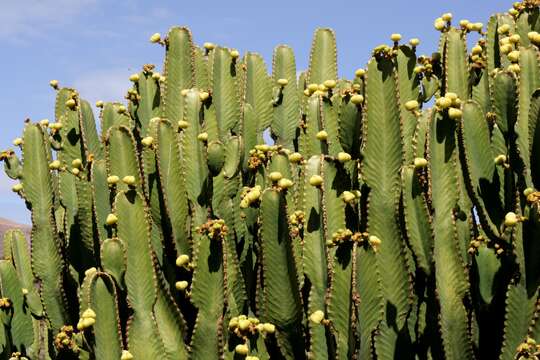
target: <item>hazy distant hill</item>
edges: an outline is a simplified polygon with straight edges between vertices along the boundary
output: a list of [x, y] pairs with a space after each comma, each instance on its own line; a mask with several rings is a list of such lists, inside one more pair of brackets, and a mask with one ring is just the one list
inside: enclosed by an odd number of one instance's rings
[[27, 239], [31, 238], [30, 237], [31, 226], [30, 225], [22, 224], [17, 223], [7, 219], [3, 218], [0, 217], [0, 241], [3, 240], [4, 233], [8, 230], [10, 229], [17, 228], [21, 229], [26, 235]]

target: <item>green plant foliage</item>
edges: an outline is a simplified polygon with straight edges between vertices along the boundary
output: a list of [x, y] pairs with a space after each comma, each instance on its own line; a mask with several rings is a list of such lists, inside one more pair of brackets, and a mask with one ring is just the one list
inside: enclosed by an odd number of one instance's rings
[[[50, 83], [57, 92], [54, 123], [27, 121], [16, 148], [0, 152], [8, 177], [19, 182], [13, 187], [31, 211], [32, 225], [30, 240], [18, 229], [6, 232], [0, 264], [0, 359], [163, 359], [226, 360], [289, 359], [450, 359], [540, 359], [540, 268], [540, 78], [539, 0], [522, 0], [507, 12], [490, 17], [485, 33], [482, 24], [463, 21], [456, 25], [449, 13], [434, 21], [441, 38], [432, 56], [417, 55], [418, 40], [402, 43], [400, 34], [392, 34], [392, 43], [375, 48], [365, 69], [358, 69], [351, 79], [337, 79], [336, 36], [331, 29], [317, 29], [314, 34], [308, 69], [299, 74], [293, 49], [283, 44], [274, 49], [271, 74], [261, 55], [206, 43], [198, 48], [186, 27], [173, 27], [164, 39], [157, 33], [150, 40], [165, 47], [163, 75], [150, 63], [132, 76], [126, 104], [100, 102], [99, 133], [91, 107], [76, 90]], [[467, 36], [477, 31], [481, 38], [468, 50]]]

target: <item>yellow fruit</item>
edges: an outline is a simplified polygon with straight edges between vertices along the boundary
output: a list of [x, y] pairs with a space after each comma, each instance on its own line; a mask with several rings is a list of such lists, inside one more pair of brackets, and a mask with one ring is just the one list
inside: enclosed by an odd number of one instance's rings
[[159, 72], [155, 72], [153, 73], [152, 74], [152, 79], [158, 81], [160, 79], [161, 75]]
[[520, 52], [516, 50], [514, 50], [507, 54], [509, 60], [514, 63], [517, 63], [519, 60], [520, 56]]
[[288, 84], [288, 80], [284, 78], [281, 78], [277, 80], [278, 85], [282, 86], [282, 87], [287, 85]]
[[359, 94], [356, 94], [352, 96], [350, 100], [352, 104], [358, 105], [362, 104], [364, 102], [364, 98], [363, 96]]
[[351, 155], [345, 152], [339, 152], [337, 156], [338, 161], [342, 163], [346, 162], [351, 160]]
[[414, 165], [417, 169], [426, 167], [428, 165], [428, 161], [424, 158], [415, 158], [414, 161]]
[[473, 24], [473, 30], [476, 31], [480, 31], [478, 32], [482, 31], [483, 27], [483, 23], [479, 22]]
[[111, 185], [117, 184], [120, 180], [118, 176], [114, 175], [107, 177], [107, 183]]
[[96, 318], [96, 313], [90, 308], [88, 308], [83, 312], [82, 317], [83, 318]]
[[176, 266], [181, 267], [182, 267], [188, 264], [190, 260], [189, 256], [185, 254], [181, 254], [176, 260]]
[[203, 45], [204, 48], [209, 51], [215, 49], [216, 45], [210, 42], [205, 42]]
[[44, 127], [48, 127], [49, 123], [49, 120], [47, 119], [43, 119], [39, 121], [39, 124]]
[[356, 77], [361, 78], [365, 75], [366, 71], [365, 69], [360, 68], [355, 71], [355, 75]]
[[76, 176], [79, 175], [80, 171], [80, 169], [78, 168], [72, 168], [71, 171], [72, 174]]
[[96, 320], [93, 318], [83, 318], [82, 321], [82, 325], [83, 329], [85, 329], [91, 327], [95, 324]]
[[441, 19], [447, 22], [451, 21], [453, 17], [452, 13], [447, 13], [443, 14], [441, 18], [443, 18]]
[[186, 281], [179, 281], [175, 283], [175, 288], [180, 291], [184, 291], [189, 285], [190, 284]]
[[519, 65], [520, 64], [512, 64], [508, 66], [508, 70], [517, 74], [520, 73], [521, 69]]
[[238, 344], [235, 348], [235, 352], [240, 355], [244, 355], [244, 356], [248, 354], [249, 350], [248, 346], [245, 344]]
[[58, 89], [59, 85], [59, 84], [58, 80], [51, 80], [49, 83], [49, 85], [55, 89]]
[[98, 100], [97, 102], [96, 100], [95, 106], [99, 108], [102, 108], [104, 106], [104, 102], [102, 100]]
[[182, 129], [186, 129], [189, 125], [189, 123], [187, 121], [183, 120], [179, 120], [178, 123], [179, 128]]
[[342, 200], [346, 203], [350, 203], [355, 200], [356, 196], [351, 192], [347, 191], [344, 191], [342, 194]]
[[282, 179], [283, 177], [282, 173], [280, 172], [271, 172], [268, 176], [270, 180], [276, 182]]
[[510, 26], [507, 24], [502, 24], [497, 30], [499, 34], [504, 35], [502, 34], [507, 34], [510, 30]]
[[120, 360], [133, 360], [134, 358], [132, 354], [128, 351], [126, 350], [122, 350], [122, 352]]
[[477, 55], [481, 54], [483, 50], [481, 46], [477, 45], [472, 48], [472, 53], [473, 55]]
[[142, 144], [147, 147], [151, 146], [153, 143], [153, 139], [154, 141], [153, 137], [149, 136], [148, 137], [144, 137], [141, 141]]
[[61, 164], [59, 160], [55, 160], [53, 161], [49, 164], [49, 168], [52, 170], [56, 170], [60, 168]]
[[470, 22], [469, 20], [465, 19], [464, 19], [459, 22], [459, 23], [461, 27], [466, 28], [467, 26]]
[[131, 186], [132, 185], [134, 185], [136, 180], [134, 176], [128, 175], [129, 176], [125, 176], [122, 180], [124, 183]]
[[369, 244], [376, 250], [380, 246], [382, 242], [381, 241], [377, 236], [371, 235], [368, 239]]
[[242, 320], [239, 320], [238, 326], [240, 330], [244, 331], [248, 329], [251, 323], [249, 320], [245, 319], [240, 319]]
[[446, 22], [440, 18], [438, 18], [434, 23], [434, 25], [435, 29], [439, 31], [443, 30], [446, 26]]
[[118, 219], [116, 215], [111, 213], [111, 214], [108, 215], [106, 219], [106, 224], [110, 226], [111, 226], [117, 223]]
[[508, 212], [505, 216], [504, 224], [508, 227], [512, 227], [516, 225], [519, 221], [519, 220], [517, 216], [514, 212]]
[[316, 324], [320, 324], [322, 320], [323, 320], [325, 315], [323, 311], [319, 310], [314, 311], [309, 317], [309, 319], [312, 323]]
[[520, 35], [516, 34], [515, 34], [511, 36], [510, 37], [509, 39], [510, 43], [516, 44], [520, 42]]
[[73, 109], [76, 105], [76, 101], [74, 99], [70, 99], [65, 102], [67, 103], [65, 103], [68, 108]]
[[270, 333], [271, 334], [275, 332], [275, 325], [270, 323], [264, 323], [263, 325], [263, 329], [266, 333]]
[[323, 182], [323, 178], [319, 175], [313, 175], [309, 180], [310, 185], [315, 186], [321, 186]]
[[462, 116], [462, 111], [459, 109], [454, 108], [450, 108], [448, 111], [448, 116], [449, 114], [450, 119], [457, 120], [461, 118]]
[[326, 88], [331, 89], [335, 88], [337, 84], [338, 83], [334, 80], [325, 80], [323, 84]]
[[23, 185], [20, 183], [16, 183], [18, 184], [13, 185], [12, 190], [14, 192], [19, 192], [23, 189]]
[[278, 186], [283, 189], [287, 189], [293, 186], [294, 184], [292, 180], [285, 178], [278, 180]]
[[414, 100], [409, 100], [411, 101], [407, 101], [404, 105], [406, 109], [406, 110], [410, 111], [414, 111], [418, 109], [419, 108], [419, 104], [418, 101]]
[[12, 143], [16, 146], [21, 146], [19, 145], [23, 144], [23, 139], [19, 137], [20, 138], [15, 138]]
[[208, 133], [204, 132], [199, 134], [198, 133], [197, 139], [200, 141], [205, 141], [203, 142], [207, 141], [208, 137]]
[[205, 100], [209, 98], [209, 93], [207, 92], [200, 92], [199, 95], [200, 100], [204, 102]]
[[418, 38], [414, 38], [409, 40], [409, 44], [413, 47], [415, 47], [419, 45], [420, 44], [420, 40]]
[[302, 159], [302, 155], [300, 153], [296, 152], [289, 155], [289, 161], [293, 163], [297, 163], [301, 161]]
[[159, 33], [154, 33], [150, 38], [150, 42], [153, 43], [157, 43], [161, 41], [161, 34]]
[[129, 78], [130, 81], [134, 82], [138, 82], [139, 80], [139, 74], [135, 73], [136, 74], [132, 74]]
[[402, 35], [398, 33], [394, 33], [390, 35], [392, 36], [390, 37], [393, 42], [398, 42], [402, 39]]
[[438, 108], [443, 109], [449, 108], [452, 104], [452, 100], [446, 97], [441, 97], [436, 100], [436, 105]]
[[119, 105], [121, 106], [118, 106], [117, 111], [119, 114], [123, 114], [127, 112], [127, 108], [123, 105]]
[[321, 141], [323, 141], [327, 140], [328, 136], [328, 134], [325, 130], [321, 130], [316, 134], [316, 138]]
[[316, 84], [312, 83], [307, 86], [307, 90], [311, 93], [312, 93], [318, 90], [318, 84]]
[[72, 162], [72, 166], [75, 168], [80, 168], [82, 166], [82, 162], [81, 159], [74, 159]]
[[500, 165], [504, 164], [507, 160], [507, 157], [505, 155], [501, 154], [501, 155], [496, 156], [494, 160], [495, 165]]

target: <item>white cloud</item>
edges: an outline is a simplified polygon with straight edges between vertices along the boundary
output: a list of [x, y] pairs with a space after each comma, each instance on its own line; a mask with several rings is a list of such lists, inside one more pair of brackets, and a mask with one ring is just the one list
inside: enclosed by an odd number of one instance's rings
[[99, 0], [17, 0], [13, 1], [3, 1], [0, 16], [0, 38], [6, 38], [16, 42], [21, 41], [29, 37], [42, 37], [44, 29], [61, 26], [73, 22], [75, 17], [81, 13], [87, 11], [91, 6], [96, 4]]
[[77, 89], [82, 98], [86, 99], [92, 103], [98, 100], [109, 101], [125, 101], [124, 96], [130, 86], [129, 77], [130, 71], [126, 69], [110, 69], [108, 70], [102, 70], [86, 73], [74, 81], [74, 88]]

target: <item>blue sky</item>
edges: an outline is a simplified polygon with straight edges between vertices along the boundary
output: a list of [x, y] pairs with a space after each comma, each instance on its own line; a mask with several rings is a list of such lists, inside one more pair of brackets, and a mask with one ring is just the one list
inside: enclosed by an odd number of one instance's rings
[[[405, 0], [353, 0], [313, 1], [283, 0], [264, 1], [248, 0], [225, 1], [215, 0], [194, 1], [170, 0], [163, 1], [121, 0], [8, 0], [3, 2], [0, 14], [0, 66], [3, 70], [3, 84], [0, 88], [0, 149], [10, 148], [12, 139], [20, 135], [24, 119], [28, 117], [35, 121], [45, 118], [53, 120], [54, 92], [48, 85], [49, 80], [58, 79], [62, 85], [76, 87], [82, 96], [93, 103], [97, 100], [121, 100], [129, 85], [128, 77], [146, 63], [154, 63], [161, 69], [164, 48], [148, 43], [148, 37], [155, 32], [165, 34], [171, 25], [185, 25], [190, 27], [198, 44], [208, 41], [245, 51], [259, 51], [270, 64], [273, 47], [279, 44], [289, 44], [295, 49], [298, 69], [304, 69], [307, 65], [312, 34], [316, 27], [332, 27], [337, 34], [339, 73], [340, 77], [352, 78], [355, 69], [365, 66], [372, 48], [382, 43], [389, 43], [390, 33], [400, 32], [405, 40], [414, 37], [420, 38], [419, 52], [429, 54], [435, 50], [438, 36], [432, 25], [435, 18], [446, 12], [453, 12], [455, 20], [467, 19], [486, 23], [490, 14], [507, 10], [511, 5], [511, 0], [457, 0], [449, 1]], [[11, 192], [12, 182], [2, 172], [0, 176], [0, 217], [28, 223], [29, 215], [20, 199]]]

